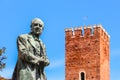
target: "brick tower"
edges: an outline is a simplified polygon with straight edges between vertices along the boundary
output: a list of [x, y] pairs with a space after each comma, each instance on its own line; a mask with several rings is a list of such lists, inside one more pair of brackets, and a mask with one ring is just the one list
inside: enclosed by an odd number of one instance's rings
[[65, 72], [66, 70], [65, 80], [110, 80], [110, 53], [109, 48], [110, 50], [109, 41], [109, 36], [107, 32], [103, 29], [101, 25], [96, 25], [98, 26], [94, 26], [93, 29], [90, 26], [84, 27], [84, 30], [82, 30], [82, 27], [74, 28], [74, 30], [71, 28], [65, 29], [65, 42], [66, 40], [65, 46], [66, 50], [65, 59]]

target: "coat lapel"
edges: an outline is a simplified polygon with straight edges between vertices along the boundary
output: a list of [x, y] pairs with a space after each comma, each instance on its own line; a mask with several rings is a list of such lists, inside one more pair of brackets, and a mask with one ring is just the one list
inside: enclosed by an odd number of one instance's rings
[[[36, 45], [34, 44], [36, 44], [34, 38], [30, 35], [29, 34], [28, 39], [29, 43], [33, 46], [36, 51], [38, 49]], [[45, 55], [45, 52], [44, 49], [45, 51], [44, 47], [45, 48], [41, 40], [39, 40], [40, 47], [40, 51], [43, 51], [41, 53]]]
[[29, 43], [36, 49], [35, 43], [36, 44], [33, 37], [30, 35], [29, 34], [28, 39]]

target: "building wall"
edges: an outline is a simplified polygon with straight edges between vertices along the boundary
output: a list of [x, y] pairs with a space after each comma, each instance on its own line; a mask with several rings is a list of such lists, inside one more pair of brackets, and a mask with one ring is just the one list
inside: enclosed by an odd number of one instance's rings
[[[102, 25], [97, 25], [99, 26], [95, 26], [93, 30], [91, 26], [84, 27], [84, 30], [82, 30], [82, 27], [74, 28], [74, 31], [72, 28], [66, 29], [65, 30], [65, 42], [66, 40], [65, 46], [66, 50], [65, 59], [65, 72], [66, 70], [65, 80], [80, 80], [80, 73], [83, 72], [85, 73], [85, 80], [109, 80], [109, 58], [109, 44], [107, 45], [105, 41], [104, 42], [101, 36], [103, 32], [107, 35], [104, 36], [107, 36], [107, 40], [109, 38], [107, 33], [105, 32], [101, 26]], [[104, 49], [104, 46], [106, 48]], [[105, 50], [106, 50], [107, 51], [103, 51]], [[107, 54], [106, 56], [104, 55]], [[106, 58], [107, 55], [107, 60]], [[103, 79], [104, 78], [106, 79]]]
[[105, 30], [103, 29], [101, 30], [100, 41], [100, 80], [110, 80], [110, 43], [109, 36], [107, 35]]

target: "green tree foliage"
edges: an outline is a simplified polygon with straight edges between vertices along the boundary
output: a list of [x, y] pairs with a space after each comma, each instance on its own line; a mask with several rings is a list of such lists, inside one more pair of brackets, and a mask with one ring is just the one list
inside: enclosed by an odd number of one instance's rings
[[3, 68], [5, 68], [6, 63], [5, 63], [2, 61], [8, 57], [4, 56], [5, 50], [7, 48], [3, 47], [4, 48], [0, 49], [0, 70], [1, 72]]

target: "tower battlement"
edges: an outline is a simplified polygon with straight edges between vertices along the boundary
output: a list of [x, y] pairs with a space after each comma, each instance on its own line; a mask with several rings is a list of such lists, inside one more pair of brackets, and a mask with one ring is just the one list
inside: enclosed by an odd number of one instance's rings
[[98, 35], [103, 37], [104, 38], [108, 38], [109, 40], [110, 36], [105, 30], [102, 26], [103, 25], [95, 25], [93, 26], [89, 25], [91, 26], [87, 26], [81, 27], [83, 26], [79, 27], [71, 28], [67, 28], [65, 29], [66, 37], [72, 38], [77, 37], [87, 37], [94, 36], [98, 36]]

